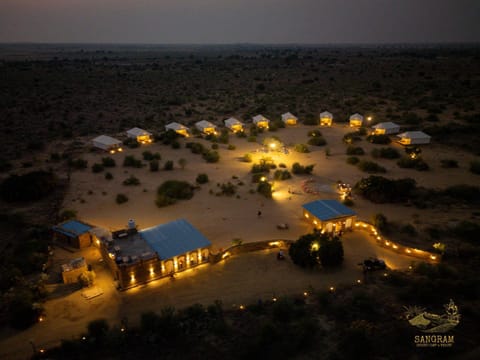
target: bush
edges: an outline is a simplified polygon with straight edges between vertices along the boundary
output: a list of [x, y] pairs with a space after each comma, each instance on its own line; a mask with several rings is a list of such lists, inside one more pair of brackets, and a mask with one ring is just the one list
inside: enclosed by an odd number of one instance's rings
[[117, 194], [116, 199], [116, 203], [118, 204], [122, 204], [128, 201], [129, 200], [127, 196], [123, 194], [119, 193], [121, 194]]
[[25, 202], [38, 200], [52, 193], [58, 185], [58, 181], [56, 176], [53, 173], [44, 171], [35, 171], [22, 175], [11, 175], [4, 180], [3, 181], [0, 186], [0, 194], [3, 199], [8, 202]]
[[170, 145], [172, 145], [170, 146], [174, 149], [180, 149], [181, 147], [181, 145], [179, 141], [177, 140], [173, 140]]
[[368, 141], [375, 144], [390, 144], [391, 142], [391, 140], [389, 136], [388, 135], [380, 134], [376, 135], [372, 134], [372, 135], [367, 136], [367, 141]]
[[357, 165], [359, 169], [365, 172], [372, 173], [385, 173], [386, 171], [387, 170], [383, 167], [374, 162], [362, 160]]
[[80, 158], [79, 159], [71, 160], [69, 162], [69, 166], [70, 166], [75, 169], [83, 169], [87, 168], [88, 164], [88, 161]]
[[294, 146], [294, 150], [300, 153], [309, 153], [310, 151], [307, 145], [305, 144], [295, 144]]
[[292, 177], [291, 173], [287, 170], [276, 170], [274, 174], [274, 179], [277, 180], [286, 180], [291, 178]]
[[346, 154], [349, 155], [364, 155], [365, 153], [363, 149], [364, 148], [359, 147], [355, 147], [355, 146], [350, 145], [347, 147]]
[[116, 163], [114, 159], [110, 157], [105, 157], [103, 158], [102, 159], [102, 165], [105, 167], [115, 167], [116, 165]]
[[143, 165], [141, 161], [141, 160], [136, 159], [133, 155], [129, 155], [124, 157], [123, 166], [126, 167], [130, 167], [141, 168]]
[[362, 141], [361, 140], [361, 138], [359, 132], [351, 132], [346, 134], [345, 134], [342, 139], [343, 142], [347, 144], [351, 144], [354, 142]]
[[303, 166], [297, 162], [292, 165], [292, 173], [295, 174], [311, 174], [313, 170], [314, 166], [314, 164]]
[[219, 147], [219, 145], [215, 143], [211, 145], [211, 147], [213, 150], [217, 150]]
[[395, 159], [400, 157], [400, 154], [396, 149], [388, 147], [377, 149], [373, 149], [371, 153], [373, 158], [378, 158]]
[[174, 166], [174, 162], [171, 160], [167, 160], [169, 161], [166, 161], [163, 167], [164, 170], [169, 171], [173, 170]]
[[236, 186], [230, 182], [226, 182], [228, 183], [222, 183], [220, 186], [221, 190], [221, 194], [224, 195], [229, 196], [233, 196], [236, 192]]
[[92, 172], [94, 173], [98, 173], [104, 171], [104, 166], [102, 164], [96, 163], [92, 165]]
[[429, 166], [421, 157], [413, 159], [409, 157], [403, 157], [397, 161], [397, 165], [402, 168], [413, 168], [419, 171], [424, 171], [429, 170]]
[[444, 168], [458, 168], [458, 164], [457, 160], [449, 159], [443, 159], [439, 162], [441, 162], [441, 167]]
[[157, 160], [161, 160], [161, 156], [158, 152], [154, 153], [153, 153], [150, 151], [144, 151], [142, 154], [144, 160], [146, 161]]
[[320, 236], [320, 246], [318, 252], [319, 257], [322, 267], [337, 267], [341, 265], [344, 258], [344, 254], [343, 245], [341, 241], [338, 237], [334, 237], [330, 239], [326, 236]]
[[196, 177], [196, 183], [200, 184], [204, 184], [209, 182], [208, 174], [202, 173]]
[[378, 213], [374, 215], [373, 219], [373, 223], [376, 228], [381, 232], [386, 230], [388, 224], [388, 220], [387, 219], [383, 214], [379, 213]]
[[113, 179], [113, 175], [109, 172], [106, 172], [105, 175], [105, 179], [107, 180], [111, 180]]
[[475, 174], [480, 174], [480, 160], [474, 160], [470, 162], [470, 169], [469, 167], [470, 172], [474, 173]]
[[252, 161], [252, 155], [249, 153], [245, 154], [242, 158], [243, 163], [244, 162], [251, 163]]
[[351, 165], [355, 165], [359, 163], [360, 161], [359, 157], [351, 156], [347, 158], [346, 162]]
[[261, 194], [267, 198], [272, 198], [272, 187], [270, 183], [266, 181], [260, 181], [257, 186], [257, 192]]
[[247, 141], [250, 142], [256, 142], [256, 136], [252, 135], [251, 135], [249, 137], [248, 135]]
[[69, 220], [72, 219], [76, 219], [77, 215], [77, 211], [75, 210], [67, 209], [63, 211], [62, 212], [60, 215], [60, 220], [63, 221]]
[[140, 183], [139, 179], [132, 175], [130, 177], [123, 181], [123, 185], [128, 186], [136, 186], [140, 185]]
[[326, 140], [322, 137], [313, 137], [308, 140], [308, 144], [314, 146], [323, 146], [327, 144]]
[[149, 164], [149, 168], [151, 172], [157, 172], [159, 169], [159, 161], [157, 160], [150, 160]]
[[322, 134], [320, 130], [316, 129], [314, 130], [310, 130], [307, 132], [307, 136], [310, 137], [322, 137]]
[[365, 198], [375, 203], [392, 203], [405, 201], [411, 198], [413, 193], [416, 189], [416, 183], [414, 179], [408, 178], [393, 180], [388, 179], [381, 176], [369, 176], [371, 177], [361, 179], [360, 181], [355, 184], [354, 188], [356, 192]]
[[206, 161], [208, 163], [215, 163], [219, 161], [220, 157], [219, 153], [216, 151], [206, 151], [202, 156]]
[[194, 194], [193, 190], [193, 186], [187, 182], [183, 181], [173, 180], [168, 180], [161, 184], [157, 190], [157, 197], [156, 204], [160, 207], [172, 204], [176, 202], [176, 200], [184, 200], [192, 198]]
[[202, 144], [193, 142], [190, 142], [186, 144], [186, 147], [190, 149], [192, 153], [196, 154], [200, 154], [204, 153], [206, 149], [205, 148]]
[[235, 145], [229, 144], [227, 148], [229, 150], [235, 150], [236, 149]]

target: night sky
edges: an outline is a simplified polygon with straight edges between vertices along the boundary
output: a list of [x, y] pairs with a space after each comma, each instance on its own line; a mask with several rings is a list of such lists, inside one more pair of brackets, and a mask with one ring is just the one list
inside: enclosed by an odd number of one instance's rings
[[238, 43], [311, 43], [315, 44], [372, 43], [480, 42], [480, 0], [0, 0], [0, 42], [66, 42], [99, 43], [193, 43], [197, 44]]

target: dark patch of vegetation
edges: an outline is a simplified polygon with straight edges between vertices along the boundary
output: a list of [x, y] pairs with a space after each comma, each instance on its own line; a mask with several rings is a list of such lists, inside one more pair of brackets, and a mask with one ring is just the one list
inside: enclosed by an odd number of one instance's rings
[[348, 165], [349, 164], [352, 165], [357, 165], [360, 161], [361, 160], [357, 157], [355, 156], [351, 156], [349, 157], [348, 157], [346, 161]]
[[104, 171], [104, 167], [103, 165], [99, 163], [96, 163], [92, 165], [92, 172], [95, 173], [99, 173], [103, 171]]
[[131, 176], [123, 181], [123, 185], [128, 186], [136, 186], [140, 185], [140, 180], [133, 175], [131, 175]]
[[458, 161], [453, 159], [443, 159], [440, 161], [442, 169], [443, 168], [458, 168]]
[[359, 169], [365, 172], [372, 173], [385, 173], [386, 169], [383, 167], [374, 162], [365, 160], [361, 160], [357, 165]]
[[371, 153], [372, 157], [376, 158], [395, 159], [399, 158], [400, 157], [400, 153], [394, 148], [389, 147], [386, 147], [382, 148], [377, 148], [373, 149]]
[[41, 171], [35, 171], [22, 175], [11, 175], [0, 183], [0, 194], [3, 200], [10, 202], [27, 202], [39, 200], [51, 194], [59, 184], [57, 177], [53, 173], [39, 170]]
[[151, 172], [155, 172], [159, 171], [159, 161], [157, 160], [150, 160], [149, 163], [149, 168]]
[[115, 167], [116, 165], [116, 163], [114, 159], [110, 157], [103, 157], [102, 160], [102, 165], [105, 167]]
[[269, 182], [265, 181], [259, 181], [257, 187], [257, 192], [267, 198], [272, 198], [272, 186]]
[[346, 154], [349, 155], [364, 155], [365, 153], [365, 151], [363, 149], [363, 148], [350, 145], [347, 147]]
[[302, 174], [311, 174], [315, 165], [313, 164], [304, 166], [297, 162], [292, 165], [292, 173], [297, 175]]
[[216, 151], [205, 151], [202, 155], [202, 156], [206, 162], [211, 163], [215, 163], [219, 161], [220, 160], [220, 156], [218, 152]]
[[143, 165], [141, 160], [137, 159], [132, 155], [128, 155], [124, 157], [123, 165], [124, 167], [128, 167], [141, 168]]
[[274, 173], [274, 179], [277, 180], [286, 180], [291, 178], [292, 177], [291, 173], [287, 170], [276, 170]]
[[172, 171], [174, 168], [174, 162], [171, 160], [169, 160], [165, 162], [163, 168], [166, 171]]
[[80, 158], [78, 159], [69, 160], [69, 166], [75, 169], [79, 170], [87, 168], [88, 164], [88, 161]]
[[480, 160], [473, 160], [475, 161], [471, 161], [470, 164], [469, 170], [474, 174], [480, 174]]
[[209, 182], [209, 178], [207, 174], [203, 173], [200, 173], [196, 178], [196, 183], [200, 184], [204, 184]]
[[402, 168], [412, 168], [419, 171], [425, 171], [429, 170], [429, 166], [421, 157], [415, 158], [414, 159], [409, 157], [403, 157], [397, 161], [397, 165]]
[[118, 194], [117, 194], [116, 198], [116, 202], [117, 204], [121, 204], [125, 203], [129, 200], [127, 196], [124, 194], [120, 194], [122, 193]]
[[294, 145], [294, 150], [300, 153], [309, 153], [310, 151], [307, 145], [299, 143]]
[[146, 161], [157, 160], [161, 160], [161, 156], [160, 153], [156, 152], [157, 153], [153, 153], [150, 151], [146, 151], [142, 152], [143, 159]]
[[367, 136], [367, 141], [368, 141], [374, 144], [390, 144], [391, 142], [391, 140], [389, 136], [388, 135], [380, 134], [374, 135], [376, 134], [372, 134], [372, 135]]
[[357, 193], [375, 203], [387, 203], [404, 202], [411, 198], [413, 193], [416, 188], [416, 183], [414, 179], [407, 178], [395, 180], [391, 180], [380, 176], [369, 176], [371, 177], [361, 179], [360, 181], [355, 184], [354, 189]]
[[192, 185], [187, 182], [183, 181], [173, 180], [168, 180], [161, 184], [157, 190], [157, 198], [156, 203], [158, 207], [161, 207], [173, 204], [178, 200], [187, 200], [192, 198], [194, 194], [194, 189]]
[[338, 237], [331, 237], [326, 234], [322, 234], [315, 231], [314, 233], [308, 234], [302, 236], [289, 247], [289, 254], [293, 262], [297, 265], [307, 268], [312, 268], [320, 264], [325, 268], [339, 266], [343, 261], [344, 252], [342, 243]]

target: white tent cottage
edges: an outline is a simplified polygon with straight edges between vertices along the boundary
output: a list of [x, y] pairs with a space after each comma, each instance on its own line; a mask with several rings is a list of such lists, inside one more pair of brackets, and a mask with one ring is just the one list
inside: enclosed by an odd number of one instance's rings
[[392, 122], [381, 122], [371, 127], [374, 129], [373, 133], [377, 135], [384, 135], [395, 134], [399, 132], [400, 131], [400, 127], [399, 125]]
[[333, 122], [333, 116], [330, 112], [326, 111], [320, 113], [320, 126], [331, 126]]
[[171, 122], [173, 123], [170, 123], [165, 126], [165, 130], [167, 131], [171, 130], [174, 131], [180, 135], [187, 137], [189, 136], [189, 129], [185, 126], [176, 122]]
[[422, 144], [426, 144], [430, 143], [430, 141], [431, 137], [423, 132], [421, 131], [408, 131], [410, 132], [405, 132], [398, 135], [399, 139], [399, 143], [403, 145], [411, 145]]
[[282, 114], [281, 117], [282, 120], [285, 125], [296, 125], [298, 120], [298, 118], [294, 115], [289, 112]]
[[136, 127], [133, 128], [127, 131], [127, 134], [128, 138], [134, 139], [138, 142], [144, 144], [152, 143], [152, 134], [149, 132], [145, 130]]
[[255, 116], [252, 119], [254, 124], [259, 128], [263, 128], [268, 129], [270, 120], [263, 116], [263, 115], [260, 114]]
[[353, 127], [361, 127], [363, 124], [364, 118], [361, 114], [357, 113], [354, 114], [349, 117], [350, 126]]
[[225, 126], [233, 132], [235, 133], [238, 132], [242, 132], [244, 129], [244, 124], [237, 119], [233, 117], [232, 117], [225, 120], [224, 119]]
[[112, 137], [105, 135], [101, 135], [92, 140], [92, 142], [94, 147], [107, 151], [111, 153], [119, 152], [123, 151], [122, 146], [121, 148], [122, 143], [121, 141]]
[[202, 120], [196, 123], [195, 122], [195, 127], [201, 132], [208, 135], [209, 134], [214, 134], [216, 133], [216, 129], [215, 125], [210, 122], [205, 120]]

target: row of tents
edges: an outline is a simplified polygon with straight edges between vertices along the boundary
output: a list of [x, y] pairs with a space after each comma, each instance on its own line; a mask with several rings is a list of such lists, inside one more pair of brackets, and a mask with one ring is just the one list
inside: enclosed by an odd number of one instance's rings
[[[392, 122], [382, 122], [372, 126], [374, 134], [378, 134], [391, 135], [398, 134], [399, 142], [404, 145], [425, 144], [429, 143], [431, 137], [421, 131], [410, 131], [399, 134], [400, 130], [400, 126]], [[122, 151], [122, 141], [106, 135], [102, 135], [93, 139], [93, 145], [98, 148], [113, 153]], [[136, 126], [126, 132], [128, 138], [133, 139], [142, 144], [147, 144], [153, 142], [153, 134]], [[208, 135], [213, 135], [217, 134], [217, 126], [206, 120], [202, 120], [194, 124], [195, 128], [201, 133]], [[235, 133], [244, 131], [245, 124], [233, 116], [224, 121], [225, 127]], [[190, 129], [184, 125], [176, 122], [171, 122], [164, 127], [166, 131], [171, 130], [185, 137], [190, 136]], [[268, 129], [270, 124], [270, 120], [261, 114], [252, 117], [252, 123], [259, 128]], [[327, 111], [323, 111], [319, 117], [319, 126], [331, 126], [333, 122], [333, 115]], [[358, 113], [355, 113], [349, 117], [349, 125], [352, 127], [360, 127], [364, 125], [364, 116]], [[286, 125], [296, 125], [298, 121], [297, 117], [289, 112], [281, 114], [281, 121]]]

